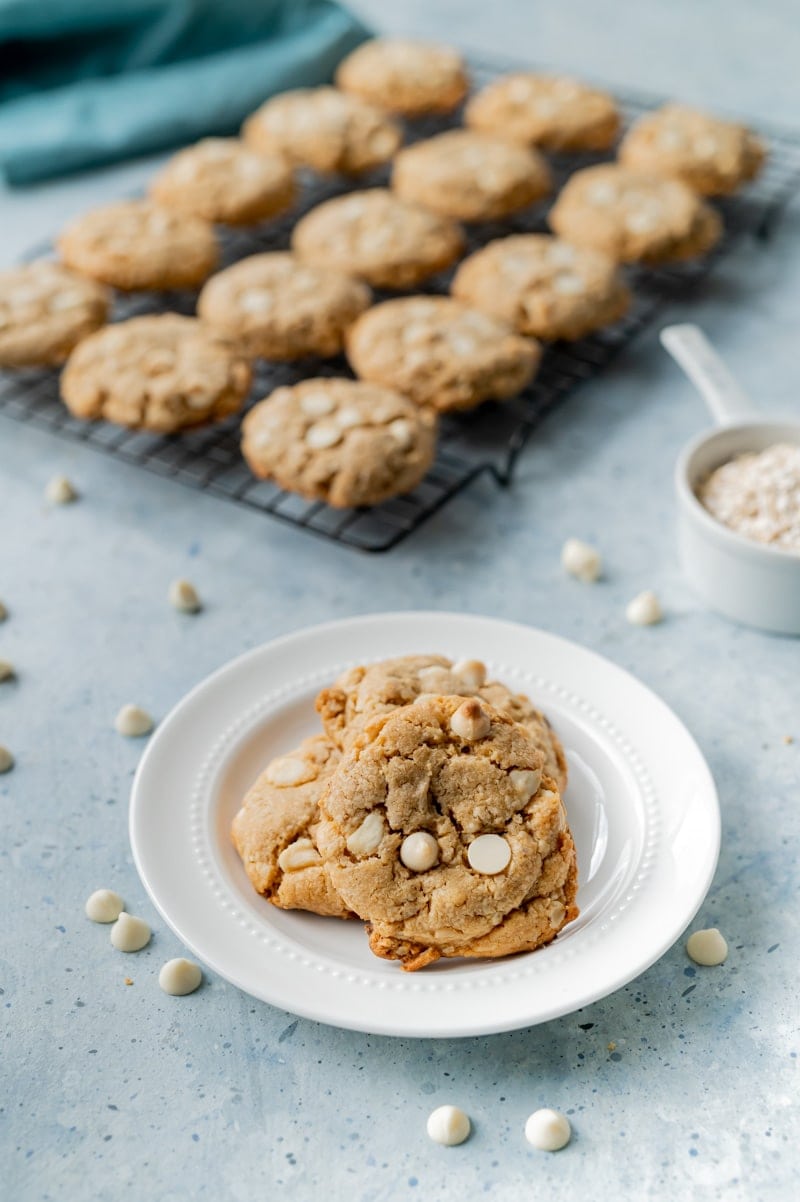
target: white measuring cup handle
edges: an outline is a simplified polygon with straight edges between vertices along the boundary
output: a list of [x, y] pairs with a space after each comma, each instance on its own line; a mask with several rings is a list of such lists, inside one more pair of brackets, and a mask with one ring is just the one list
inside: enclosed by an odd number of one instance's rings
[[701, 329], [692, 322], [664, 327], [660, 333], [660, 341], [700, 392], [717, 424], [724, 426], [753, 419], [758, 416], [757, 411], [750, 399], [732, 375]]

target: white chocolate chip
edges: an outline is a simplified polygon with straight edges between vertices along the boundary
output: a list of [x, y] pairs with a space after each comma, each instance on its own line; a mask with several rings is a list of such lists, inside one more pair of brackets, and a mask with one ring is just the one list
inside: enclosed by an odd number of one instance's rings
[[476, 699], [470, 697], [458, 707], [453, 714], [450, 721], [450, 730], [460, 738], [470, 741], [478, 740], [489, 734], [491, 727], [491, 718]]
[[305, 433], [305, 442], [311, 448], [319, 450], [329, 448], [339, 443], [342, 438], [342, 429], [332, 421], [330, 422], [318, 422], [310, 427]]
[[106, 888], [95, 891], [90, 895], [85, 904], [85, 914], [92, 922], [106, 924], [116, 922], [124, 908], [123, 899], [115, 892]]
[[546, 258], [549, 262], [558, 266], [565, 266], [574, 262], [576, 254], [574, 247], [569, 244], [559, 241], [555, 241], [548, 245]]
[[304, 837], [296, 840], [282, 851], [278, 858], [278, 866], [284, 872], [298, 871], [322, 863], [322, 858], [310, 838]]
[[0, 659], [0, 682], [10, 680], [14, 678], [16, 674], [13, 664], [9, 661]]
[[616, 200], [618, 195], [616, 187], [612, 184], [606, 181], [597, 181], [587, 188], [586, 193], [586, 199], [592, 204], [600, 206], [612, 205]]
[[198, 592], [192, 583], [184, 579], [177, 579], [169, 585], [168, 596], [169, 603], [177, 610], [188, 613], [197, 613], [202, 607]]
[[468, 687], [476, 690], [482, 687], [486, 680], [487, 674], [486, 667], [480, 660], [459, 660], [453, 665], [452, 672]]
[[86, 298], [83, 292], [76, 289], [58, 293], [49, 299], [48, 306], [49, 310], [53, 312], [64, 311], [79, 307], [84, 304]]
[[275, 298], [267, 292], [259, 289], [252, 288], [244, 291], [239, 297], [238, 306], [244, 313], [264, 313], [272, 309], [275, 303]]
[[686, 137], [682, 130], [674, 127], [665, 127], [660, 132], [658, 136], [658, 142], [664, 149], [671, 150], [677, 150], [683, 147], [686, 142]]
[[556, 900], [551, 903], [549, 914], [550, 925], [555, 929], [560, 929], [564, 922], [566, 914], [566, 906], [561, 902]]
[[509, 774], [509, 779], [514, 790], [519, 796], [529, 799], [535, 795], [539, 788], [541, 783], [541, 773], [533, 770], [514, 769]]
[[448, 332], [447, 341], [450, 349], [454, 354], [466, 356], [472, 354], [476, 351], [478, 345], [475, 338], [456, 330]]
[[347, 849], [354, 855], [359, 856], [371, 855], [378, 848], [385, 834], [385, 822], [383, 817], [378, 811], [371, 811], [365, 818], [360, 825], [349, 837], [346, 842]]
[[365, 418], [359, 409], [354, 406], [345, 406], [337, 411], [334, 420], [341, 429], [347, 429], [352, 428], [366, 424]]
[[716, 138], [711, 135], [703, 135], [695, 139], [693, 150], [700, 158], [709, 158], [714, 156], [719, 149], [719, 144]]
[[508, 98], [513, 103], [519, 103], [526, 102], [530, 98], [533, 87], [533, 82], [529, 79], [525, 77], [515, 77], [510, 79], [506, 87], [506, 94]]
[[63, 476], [56, 476], [50, 480], [45, 489], [45, 496], [48, 501], [54, 504], [68, 504], [78, 499], [78, 492], [67, 477]]
[[203, 978], [202, 970], [199, 965], [185, 958], [175, 958], [165, 963], [160, 970], [158, 980], [160, 988], [166, 993], [173, 996], [185, 996], [195, 991], [201, 985]]
[[138, 737], [148, 734], [153, 728], [153, 720], [147, 712], [136, 705], [129, 704], [122, 707], [116, 717], [114, 724], [118, 733], [127, 737]]
[[265, 773], [266, 779], [270, 784], [280, 787], [290, 787], [297, 786], [310, 780], [313, 774], [307, 761], [293, 757], [288, 756], [275, 759], [268, 766]]
[[686, 950], [691, 959], [701, 966], [720, 966], [728, 956], [728, 946], [725, 939], [717, 928], [711, 928], [694, 932], [687, 941]]
[[148, 221], [149, 231], [155, 234], [165, 234], [170, 231], [172, 223], [170, 215], [160, 211], [149, 213]]
[[583, 279], [574, 273], [564, 272], [566, 273], [560, 273], [553, 279], [553, 287], [556, 292], [565, 295], [578, 295], [585, 291], [585, 285]]
[[110, 931], [110, 939], [113, 946], [118, 950], [128, 953], [137, 952], [146, 946], [151, 937], [151, 930], [148, 924], [142, 919], [131, 915], [122, 910]]
[[558, 102], [551, 97], [542, 95], [534, 98], [532, 102], [533, 106], [540, 116], [552, 116], [556, 114], [558, 110]]
[[464, 1142], [469, 1136], [471, 1129], [470, 1120], [466, 1113], [459, 1108], [451, 1105], [444, 1105], [437, 1108], [429, 1115], [426, 1126], [427, 1134], [432, 1141], [445, 1146], [456, 1146]]
[[638, 210], [626, 215], [625, 222], [627, 229], [634, 233], [647, 233], [657, 228], [660, 220], [660, 215], [651, 210]]
[[571, 1127], [568, 1119], [562, 1113], [545, 1107], [531, 1114], [525, 1124], [525, 1138], [535, 1148], [545, 1151], [557, 1151], [563, 1148], [569, 1141], [571, 1137]]
[[7, 747], [0, 744], [0, 775], [8, 772], [14, 767], [14, 757]]
[[633, 598], [628, 604], [625, 611], [626, 617], [628, 622], [635, 625], [649, 625], [656, 624], [662, 621], [663, 617], [661, 606], [655, 593], [649, 590], [645, 590]]
[[409, 835], [403, 840], [400, 850], [400, 859], [405, 866], [415, 872], [422, 872], [426, 871], [435, 865], [439, 858], [439, 846], [437, 841], [430, 833], [419, 831]]
[[471, 867], [476, 871], [484, 875], [494, 875], [504, 870], [510, 861], [511, 857], [511, 850], [505, 838], [496, 834], [485, 834], [478, 837], [472, 841], [467, 852], [467, 858]]
[[387, 429], [392, 438], [404, 449], [412, 445], [414, 438], [414, 432], [412, 424], [407, 419], [396, 419], [388, 424]]
[[415, 321], [408, 324], [401, 332], [401, 337], [403, 342], [410, 345], [423, 342], [427, 340], [429, 332], [429, 326], [423, 321]]
[[579, 539], [571, 538], [564, 543], [561, 554], [561, 562], [564, 569], [570, 574], [588, 583], [593, 583], [599, 578], [602, 568], [601, 557], [595, 548]]

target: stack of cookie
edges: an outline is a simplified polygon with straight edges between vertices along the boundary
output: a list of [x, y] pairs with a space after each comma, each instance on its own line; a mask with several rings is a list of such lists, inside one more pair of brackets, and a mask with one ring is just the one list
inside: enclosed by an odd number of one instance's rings
[[371, 951], [413, 971], [444, 957], [490, 958], [533, 950], [550, 942], [576, 915], [577, 872], [575, 850], [561, 796], [566, 785], [567, 768], [562, 745], [546, 719], [526, 697], [486, 678], [486, 667], [477, 661], [452, 662], [442, 656], [407, 656], [349, 670], [317, 697], [324, 732], [270, 763], [246, 795], [231, 827], [233, 839], [253, 888], [278, 907], [365, 921]]
[[[306, 497], [340, 507], [371, 505], [416, 487], [432, 464], [439, 415], [513, 398], [535, 378], [545, 342], [580, 339], [622, 318], [632, 301], [620, 264], [666, 264], [707, 253], [721, 237], [721, 219], [703, 198], [729, 194], [760, 171], [765, 147], [746, 128], [673, 104], [639, 120], [622, 139], [618, 160], [575, 171], [557, 198], [548, 218], [553, 233], [513, 233], [490, 241], [456, 266], [448, 296], [412, 295], [374, 305], [373, 290], [413, 292], [459, 262], [467, 244], [464, 225], [479, 233], [541, 202], [553, 189], [553, 173], [544, 155], [610, 154], [620, 132], [620, 113], [611, 95], [573, 79], [520, 72], [500, 77], [466, 101], [462, 125], [402, 146], [417, 118], [448, 118], [466, 99], [470, 82], [464, 60], [452, 49], [399, 39], [374, 39], [340, 63], [335, 86], [295, 89], [270, 99], [245, 121], [240, 138], [208, 138], [176, 154], [150, 183], [147, 198], [108, 205], [71, 221], [58, 240], [59, 264], [39, 262], [0, 276], [0, 366], [67, 365], [62, 378], [62, 399], [74, 415], [172, 434], [241, 412], [250, 390], [252, 360], [302, 364], [345, 355], [358, 380], [318, 376], [273, 393], [254, 407], [243, 423], [243, 454], [252, 471]], [[215, 226], [254, 226], [288, 213], [299, 200], [298, 171], [346, 180], [348, 192], [315, 206], [294, 224], [288, 249], [250, 256], [215, 274], [221, 249]], [[112, 292], [199, 290], [196, 319], [168, 313], [106, 325]], [[375, 187], [375, 172], [389, 167], [389, 186]]]

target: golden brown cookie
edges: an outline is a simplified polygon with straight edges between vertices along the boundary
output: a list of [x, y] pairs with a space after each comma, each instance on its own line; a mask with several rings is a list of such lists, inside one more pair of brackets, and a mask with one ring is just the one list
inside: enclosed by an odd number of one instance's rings
[[275, 480], [281, 488], [341, 508], [375, 505], [391, 497], [408, 492], [420, 482], [433, 462], [436, 434], [435, 417], [395, 391], [342, 378], [307, 379], [292, 387], [280, 387], [248, 413], [243, 423], [242, 453], [256, 476]]
[[67, 266], [84, 275], [124, 291], [181, 289], [197, 286], [210, 274], [217, 262], [218, 248], [212, 224], [201, 218], [173, 211], [145, 200], [112, 203], [90, 211], [68, 224], [58, 238], [57, 248]]
[[309, 356], [334, 356], [342, 350], [345, 332], [353, 322], [370, 304], [372, 294], [366, 285], [339, 272], [302, 263], [289, 253], [275, 252], [248, 257], [210, 278], [200, 294], [197, 307], [200, 317], [238, 343], [247, 354], [274, 360], [290, 361]]
[[722, 223], [716, 211], [706, 204], [682, 181], [634, 171], [620, 165], [605, 164], [580, 170], [569, 179], [549, 215], [549, 222], [555, 232], [569, 242], [599, 250], [621, 262], [638, 261], [657, 264], [692, 258], [704, 254], [716, 244], [722, 234]]
[[61, 396], [73, 416], [86, 419], [102, 419], [123, 425], [169, 433], [222, 419], [239, 411], [247, 395], [252, 377], [248, 362], [227, 340], [196, 319], [172, 314], [141, 316], [106, 327], [82, 341], [72, 353], [61, 377]]
[[402, 132], [399, 126], [381, 110], [354, 96], [348, 95], [331, 86], [289, 91], [273, 97], [247, 119], [242, 130], [243, 139], [256, 151], [282, 154], [293, 164], [310, 167], [320, 172], [359, 175], [389, 161], [402, 142]]
[[496, 79], [469, 101], [465, 114], [465, 122], [471, 128], [557, 152], [598, 151], [607, 149], [614, 143], [621, 120], [616, 104], [610, 95], [570, 78], [524, 73], [516, 73]]
[[681, 104], [668, 104], [636, 121], [623, 139], [619, 152], [620, 162], [633, 170], [680, 178], [700, 195], [726, 195], [734, 192], [745, 182], [754, 178], [762, 167], [766, 154], [764, 143], [743, 125], [723, 120]]
[[347, 356], [359, 378], [394, 387], [422, 405], [428, 405], [441, 412], [471, 409], [488, 400], [506, 400], [518, 394], [532, 378], [540, 358], [539, 346], [530, 339], [518, 336], [507, 323], [446, 297], [416, 296], [384, 302], [365, 313], [351, 328], [346, 339]]
[[575, 340], [616, 321], [628, 310], [631, 296], [613, 259], [600, 251], [576, 246], [547, 235], [523, 234], [495, 240], [469, 257], [459, 266], [451, 286], [453, 297], [504, 320], [521, 333], [547, 341], [559, 339]]
[[441, 957], [494, 957], [532, 950], [549, 942], [579, 913], [575, 904], [577, 882], [575, 850], [556, 782], [542, 774], [542, 754], [525, 728], [475, 698], [427, 696], [367, 725], [363, 735], [344, 755], [321, 799], [317, 841], [334, 887], [348, 907], [366, 921], [372, 951], [413, 971]]
[[469, 80], [464, 60], [457, 52], [449, 48], [401, 38], [378, 38], [364, 43], [343, 60], [336, 73], [336, 83], [345, 91], [369, 101], [387, 111], [413, 117], [437, 113], [448, 113], [458, 106], [468, 90]]
[[292, 248], [303, 261], [357, 275], [374, 286], [401, 290], [414, 287], [428, 277], [450, 265], [460, 255], [463, 245], [463, 236], [459, 227], [451, 221], [400, 199], [385, 189], [371, 189], [329, 200], [310, 211], [295, 227], [292, 237]]
[[340, 759], [339, 752], [325, 736], [315, 736], [305, 740], [298, 748], [272, 761], [248, 791], [232, 824], [232, 838], [253, 888], [279, 908], [306, 910], [317, 914], [343, 918], [351, 914], [333, 887], [316, 843], [317, 828], [320, 820], [318, 801]]
[[500, 713], [525, 726], [544, 756], [544, 772], [553, 778], [562, 793], [566, 790], [568, 770], [563, 746], [548, 720], [523, 693], [514, 693], [498, 681], [487, 680], [486, 666], [478, 660], [464, 660], [454, 663], [445, 657], [436, 655], [412, 655], [392, 658], [347, 670], [330, 686], [321, 691], [315, 703], [327, 735], [341, 749], [349, 748], [361, 735], [370, 722], [416, 700], [426, 694], [475, 696], [487, 702]]
[[157, 204], [213, 222], [234, 225], [252, 225], [285, 211], [294, 203], [296, 192], [292, 169], [280, 154], [264, 152], [257, 154], [236, 138], [207, 138], [179, 152], [159, 172], [151, 182], [149, 189], [150, 196]]
[[400, 151], [394, 161], [392, 183], [393, 190], [405, 200], [418, 203], [441, 215], [468, 222], [477, 222], [498, 219], [515, 213], [547, 195], [551, 191], [552, 181], [549, 169], [543, 158], [535, 151], [516, 144], [469, 130], [449, 130], [432, 138], [414, 144]]
[[61, 364], [79, 341], [103, 325], [107, 318], [110, 296], [104, 287], [49, 260], [39, 260], [0, 273], [0, 367], [50, 366]]

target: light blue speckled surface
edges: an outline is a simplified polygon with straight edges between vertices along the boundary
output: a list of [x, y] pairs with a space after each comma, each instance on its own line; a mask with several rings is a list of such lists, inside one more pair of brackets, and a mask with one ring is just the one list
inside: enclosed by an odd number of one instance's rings
[[[798, 1181], [797, 873], [800, 754], [800, 643], [738, 629], [702, 611], [679, 574], [673, 547], [671, 473], [678, 447], [705, 422], [701, 405], [649, 334], [613, 369], [550, 416], [525, 457], [517, 487], [508, 496], [481, 482], [389, 557], [358, 556], [0, 418], [0, 593], [11, 614], [0, 630], [0, 655], [17, 663], [19, 681], [0, 685], [0, 741], [14, 749], [18, 766], [0, 781], [3, 1031], [0, 1195], [12, 1202], [99, 1199], [346, 1199], [350, 1202], [476, 1198], [702, 1199], [788, 1200]], [[716, 773], [724, 815], [721, 864], [697, 925], [720, 925], [732, 947], [724, 968], [694, 969], [679, 944], [632, 986], [576, 1015], [516, 1034], [462, 1041], [399, 1041], [331, 1030], [256, 1003], [213, 976], [192, 998], [167, 999], [155, 985], [158, 966], [181, 949], [151, 908], [132, 866], [126, 828], [127, 795], [141, 745], [120, 739], [110, 726], [119, 704], [132, 699], [163, 716], [192, 684], [243, 649], [304, 625], [373, 608], [462, 608], [529, 622], [583, 642], [638, 674], [686, 720]], [[362, 0], [358, 10], [389, 27], [446, 36], [763, 117], [800, 123], [800, 29], [790, 0], [761, 3], [590, 3], [405, 3], [394, 8]], [[795, 212], [769, 248], [742, 247], [691, 309], [756, 395], [797, 413], [800, 240]], [[89, 201], [134, 187], [148, 167], [141, 165], [0, 198], [3, 261]], [[111, 884], [157, 931], [147, 951], [124, 960], [82, 915], [84, 896]], [[522, 1139], [524, 1118], [542, 1104], [566, 1110], [576, 1130], [571, 1146], [555, 1157], [532, 1151]], [[574, 534], [602, 547], [608, 579], [592, 589], [562, 576], [557, 562], [561, 542]], [[449, 1100], [473, 1115], [475, 1135], [459, 1149], [436, 1148], [423, 1133], [428, 1110]], [[631, 629], [622, 616], [625, 602], [643, 587], [656, 588], [668, 613], [662, 627]], [[164, 603], [165, 587], [178, 574], [195, 580], [208, 606], [197, 619], [176, 614]], [[43, 485], [58, 471], [73, 478], [83, 494], [77, 506], [52, 510], [42, 500]]]

